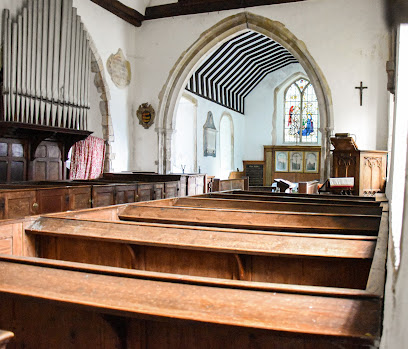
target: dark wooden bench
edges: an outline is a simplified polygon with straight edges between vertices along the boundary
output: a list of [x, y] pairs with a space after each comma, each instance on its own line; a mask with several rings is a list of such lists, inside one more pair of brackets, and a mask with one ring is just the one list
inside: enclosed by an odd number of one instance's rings
[[259, 211], [205, 208], [160, 206], [160, 204], [156, 205], [130, 204], [120, 212], [119, 218], [123, 220], [145, 222], [157, 222], [173, 224], [195, 225], [249, 229], [309, 232], [329, 233], [376, 235], [378, 231], [381, 215], [336, 214], [326, 213], [287, 212], [277, 211]]
[[195, 275], [219, 278], [306, 285], [346, 287], [365, 289], [376, 244], [376, 238], [356, 237], [349, 239], [345, 237], [301, 236], [286, 235], [285, 233], [265, 234], [260, 230], [256, 233], [226, 229], [220, 230], [213, 228], [202, 229], [190, 227], [170, 226], [116, 222], [91, 221], [65, 218], [42, 217], [25, 231], [32, 240], [31, 245], [36, 247], [31, 256], [146, 270], [165, 272], [176, 274]]
[[168, 200], [163, 200], [159, 202], [151, 202], [147, 205], [156, 206], [187, 207], [213, 208], [247, 210], [266, 211], [274, 211], [328, 213], [342, 213], [368, 215], [380, 215], [382, 211], [381, 206], [358, 206], [350, 204], [330, 204], [330, 205], [318, 203], [306, 203], [294, 201], [290, 202], [251, 200], [228, 199], [205, 197], [187, 197], [183, 198], [176, 198]]
[[366, 291], [329, 288], [293, 286], [282, 290], [272, 285], [237, 281], [207, 282], [205, 278], [197, 279], [187, 279], [183, 276], [143, 274], [129, 270], [55, 261], [0, 257], [0, 272], [2, 279], [0, 286], [0, 325], [11, 324], [18, 344], [25, 343], [26, 347], [46, 348], [54, 343], [59, 347], [69, 348], [80, 347], [126, 347], [139, 348], [141, 343], [147, 348], [246, 348], [250, 347], [267, 348], [280, 347], [330, 348], [338, 346], [368, 348], [375, 344], [380, 335], [381, 299], [375, 294]]

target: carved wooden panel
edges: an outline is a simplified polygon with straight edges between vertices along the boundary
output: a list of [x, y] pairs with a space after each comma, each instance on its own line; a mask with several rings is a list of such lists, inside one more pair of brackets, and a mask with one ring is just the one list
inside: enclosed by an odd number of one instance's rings
[[164, 199], [165, 197], [165, 184], [163, 183], [156, 183], [154, 186], [154, 198], [155, 200]]
[[178, 182], [169, 182], [165, 183], [165, 198], [173, 198], [178, 196]]
[[139, 183], [138, 186], [138, 201], [149, 201], [154, 199], [154, 183]]
[[64, 163], [62, 157], [61, 150], [57, 142], [47, 141], [43, 141], [37, 148], [35, 152], [35, 157], [32, 163], [32, 174], [30, 179], [35, 181], [52, 180], [60, 180], [65, 178], [64, 173], [63, 165]]
[[131, 184], [127, 185], [118, 184], [115, 188], [115, 204], [120, 204], [136, 202], [138, 194], [137, 193], [137, 185], [135, 184]]
[[27, 174], [27, 159], [27, 143], [23, 140], [3, 138], [0, 138], [0, 182], [5, 182], [22, 181], [26, 180]]

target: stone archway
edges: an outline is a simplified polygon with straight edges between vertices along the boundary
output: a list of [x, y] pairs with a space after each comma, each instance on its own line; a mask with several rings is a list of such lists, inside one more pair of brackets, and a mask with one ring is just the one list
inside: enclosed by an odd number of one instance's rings
[[159, 96], [160, 101], [157, 115], [158, 121], [156, 131], [158, 135], [159, 162], [158, 169], [159, 173], [168, 173], [171, 168], [171, 141], [174, 129], [174, 117], [176, 105], [193, 70], [203, 57], [207, 55], [219, 44], [245, 30], [252, 30], [260, 33], [277, 42], [290, 51], [303, 67], [315, 89], [319, 104], [320, 118], [320, 127], [322, 135], [322, 148], [321, 175], [322, 179], [328, 176], [330, 168], [329, 153], [330, 145], [329, 140], [333, 125], [333, 116], [331, 92], [324, 75], [302, 41], [300, 40], [281, 23], [264, 17], [247, 12], [243, 12], [224, 19], [203, 33], [180, 57], [171, 71], [167, 80]]
[[110, 172], [112, 169], [112, 160], [114, 159], [114, 155], [112, 152], [111, 144], [114, 140], [114, 135], [110, 109], [110, 102], [111, 98], [109, 89], [104, 70], [104, 66], [101, 58], [97, 51], [95, 44], [89, 36], [89, 41], [92, 54], [91, 61], [91, 72], [95, 74], [94, 80], [94, 84], [100, 96], [99, 108], [101, 115], [101, 121], [103, 136], [105, 143], [106, 150], [105, 151], [105, 155], [104, 172]]

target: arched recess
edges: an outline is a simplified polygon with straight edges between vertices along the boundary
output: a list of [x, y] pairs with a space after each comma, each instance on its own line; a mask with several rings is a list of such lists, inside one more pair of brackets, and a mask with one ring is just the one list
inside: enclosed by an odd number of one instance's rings
[[[220, 118], [219, 131], [219, 138], [220, 154], [219, 158], [220, 164], [219, 163], [220, 173], [224, 173], [224, 171], [230, 172], [234, 170], [234, 125], [232, 117], [228, 112], [224, 112]], [[227, 175], [220, 179], [227, 179], [229, 175]], [[226, 161], [229, 163], [224, 163], [225, 159], [229, 159]], [[228, 126], [226, 130], [223, 129]], [[226, 121], [229, 124], [225, 124]], [[228, 130], [230, 132], [224, 132]]]
[[319, 104], [320, 118], [320, 127], [322, 131], [322, 146], [321, 177], [329, 177], [329, 153], [330, 145], [329, 140], [333, 125], [333, 116], [331, 92], [324, 75], [302, 41], [300, 40], [281, 23], [249, 12], [243, 12], [224, 19], [203, 33], [180, 57], [171, 71], [167, 80], [159, 96], [158, 121], [156, 131], [158, 135], [158, 157], [159, 161], [158, 172], [167, 173], [171, 168], [171, 140], [173, 132], [173, 123], [175, 108], [189, 78], [202, 59], [218, 46], [230, 38], [245, 30], [252, 30], [268, 37], [282, 45], [299, 61], [315, 89]]
[[112, 160], [114, 159], [114, 155], [111, 150], [111, 144], [114, 140], [114, 135], [110, 109], [110, 102], [111, 98], [109, 89], [104, 70], [104, 66], [101, 58], [93, 41], [89, 35], [89, 41], [92, 54], [91, 61], [91, 71], [95, 74], [94, 79], [94, 84], [100, 94], [99, 111], [100, 109], [102, 130], [106, 148], [105, 155], [104, 172], [110, 172], [112, 169]]

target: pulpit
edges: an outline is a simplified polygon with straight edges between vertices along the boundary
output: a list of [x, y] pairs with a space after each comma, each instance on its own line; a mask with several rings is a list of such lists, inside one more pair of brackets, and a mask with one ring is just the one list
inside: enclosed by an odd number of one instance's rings
[[363, 196], [372, 196], [379, 192], [384, 192], [385, 188], [387, 161], [387, 151], [367, 150], [359, 150], [353, 138], [349, 136], [337, 136], [331, 138], [331, 142], [334, 147], [333, 154], [333, 160], [332, 177], [354, 177], [354, 187], [353, 194]]

